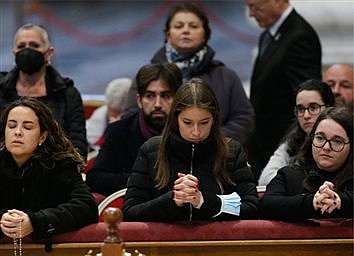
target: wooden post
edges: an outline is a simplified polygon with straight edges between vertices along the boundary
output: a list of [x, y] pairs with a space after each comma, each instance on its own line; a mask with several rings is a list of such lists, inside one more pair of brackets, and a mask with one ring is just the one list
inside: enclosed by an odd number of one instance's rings
[[123, 254], [124, 244], [121, 239], [120, 236], [119, 232], [118, 225], [122, 220], [123, 218], [122, 213], [120, 209], [110, 207], [105, 210], [104, 217], [104, 221], [107, 225], [107, 235], [105, 239], [104, 240], [104, 244], [102, 247], [102, 256], [122, 256]]

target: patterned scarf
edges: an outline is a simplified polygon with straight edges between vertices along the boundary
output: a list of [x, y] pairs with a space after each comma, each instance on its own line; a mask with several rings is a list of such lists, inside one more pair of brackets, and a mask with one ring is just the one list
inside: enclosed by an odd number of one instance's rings
[[189, 57], [185, 57], [178, 53], [178, 52], [172, 45], [167, 42], [165, 46], [166, 51], [165, 52], [167, 60], [169, 63], [173, 63], [177, 65], [180, 69], [182, 74], [183, 80], [184, 81], [189, 80], [191, 77], [190, 71], [192, 67], [199, 65], [202, 61], [204, 57], [207, 52], [207, 47], [205, 46], [194, 54], [193, 56]]

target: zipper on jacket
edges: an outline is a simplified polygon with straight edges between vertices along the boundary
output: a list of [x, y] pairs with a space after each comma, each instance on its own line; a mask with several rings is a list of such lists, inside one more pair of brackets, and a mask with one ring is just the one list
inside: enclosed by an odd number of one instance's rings
[[[193, 175], [193, 164], [194, 156], [195, 146], [196, 145], [192, 144], [191, 156], [190, 169], [190, 174]], [[189, 221], [192, 221], [193, 213], [192, 215], [193, 208], [192, 204], [188, 205], [190, 206], [189, 219]]]

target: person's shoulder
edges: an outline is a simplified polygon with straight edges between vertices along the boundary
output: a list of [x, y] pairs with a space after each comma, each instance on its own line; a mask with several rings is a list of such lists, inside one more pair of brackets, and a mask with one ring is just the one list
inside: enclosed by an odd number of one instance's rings
[[242, 145], [239, 141], [233, 138], [229, 137], [228, 138], [227, 136], [226, 141], [229, 147], [231, 152], [234, 153], [242, 150], [243, 146]]
[[120, 130], [130, 128], [137, 128], [135, 124], [139, 123], [138, 122], [138, 112], [133, 112], [135, 113], [130, 113], [127, 115], [126, 115], [119, 120], [109, 124], [107, 128], [109, 130]]
[[283, 167], [278, 170], [277, 175], [283, 176], [287, 178], [288, 180], [292, 180], [295, 178], [299, 177], [303, 177], [305, 174], [303, 167], [300, 166], [296, 164], [290, 164]]
[[295, 8], [293, 8], [291, 12], [289, 14], [285, 19], [284, 22], [290, 21], [291, 22], [295, 22], [293, 23], [297, 24], [297, 22], [303, 22], [307, 23], [307, 22], [304, 17], [299, 14]]
[[239, 165], [240, 164], [247, 164], [245, 150], [244, 152], [242, 144], [238, 141], [232, 138], [227, 137], [226, 140], [227, 143], [229, 148], [228, 158], [228, 162], [231, 163]]
[[287, 151], [289, 148], [289, 141], [285, 141], [283, 142], [277, 147], [276, 151], [283, 153], [287, 153]]
[[74, 91], [78, 91], [76, 87], [74, 87], [74, 80], [68, 77], [63, 77], [59, 72], [59, 71], [52, 66], [50, 65], [48, 65], [46, 71], [48, 78], [53, 82], [51, 86], [54, 90], [57, 90], [69, 88]]
[[294, 7], [293, 9], [290, 13], [288, 17], [291, 18], [298, 19], [296, 20], [301, 20], [303, 22], [308, 23], [308, 22], [301, 14], [300, 15]]
[[91, 116], [96, 114], [97, 115], [103, 115], [103, 116], [107, 114], [108, 108], [106, 104], [100, 106], [94, 110]]
[[206, 47], [206, 53], [204, 59], [209, 65], [210, 66], [214, 68], [218, 67], [219, 68], [225, 67], [225, 64], [220, 60], [215, 58], [215, 50], [211, 47], [208, 44]]
[[62, 159], [58, 160], [59, 159], [55, 160], [46, 155], [43, 155], [42, 159], [40, 161], [36, 159], [31, 161], [31, 165], [33, 166], [37, 166], [37, 167], [50, 172], [55, 173], [60, 175], [64, 173], [69, 173], [75, 171], [75, 172], [79, 172], [79, 167], [80, 163], [76, 161], [71, 157], [66, 157]]
[[7, 75], [9, 72], [7, 71], [1, 71], [0, 74], [0, 83], [4, 80], [6, 79]]
[[310, 23], [294, 9], [292, 11], [284, 22], [288, 21], [293, 26], [293, 32], [295, 28], [299, 28], [302, 31], [309, 31], [314, 32], [316, 33], [314, 29]]
[[95, 126], [99, 124], [95, 123], [96, 122], [101, 122], [105, 123], [107, 119], [107, 112], [108, 110], [107, 105], [102, 105], [94, 110], [90, 117], [86, 120], [86, 123], [91, 123]]
[[159, 146], [160, 142], [161, 142], [162, 136], [160, 135], [156, 136], [154, 136], [148, 139], [144, 144], [144, 146], [148, 148], [153, 147]]
[[11, 69], [13, 70], [7, 71], [1, 71], [0, 74], [0, 85], [2, 86], [1, 89], [9, 87], [12, 87], [8, 85], [14, 80], [17, 80], [18, 74], [18, 69], [16, 68]]
[[77, 168], [79, 164], [79, 163], [75, 161], [75, 160], [70, 157], [65, 158], [60, 160], [55, 160], [56, 164], [56, 165], [60, 166], [64, 166], [73, 168]]
[[159, 48], [153, 55], [150, 61], [152, 63], [162, 63], [167, 61], [165, 55], [165, 47], [163, 46]]
[[221, 60], [215, 59], [211, 61], [209, 66], [210, 68], [208, 72], [214, 77], [218, 77], [221, 76], [223, 77], [225, 81], [231, 80], [232, 82], [235, 78], [239, 79], [239, 77], [236, 71], [233, 70], [222, 62]]
[[155, 136], [150, 138], [145, 142], [144, 143], [141, 148], [146, 152], [157, 151], [158, 148], [160, 144], [162, 138], [161, 134], [160, 136]]

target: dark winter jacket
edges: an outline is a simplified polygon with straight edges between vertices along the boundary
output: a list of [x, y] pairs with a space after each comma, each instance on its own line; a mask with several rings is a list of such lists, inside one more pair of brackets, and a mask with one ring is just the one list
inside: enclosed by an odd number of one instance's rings
[[216, 195], [222, 195], [221, 190], [212, 173], [213, 160], [215, 155], [216, 145], [214, 141], [210, 138], [203, 142], [198, 144], [194, 144], [195, 148], [192, 160], [192, 143], [184, 140], [179, 136], [173, 134], [169, 140], [168, 149], [167, 153], [172, 171], [170, 181], [167, 187], [163, 189], [156, 188], [154, 180], [156, 173], [155, 165], [161, 137], [154, 137], [148, 140], [141, 148], [133, 167], [132, 172], [127, 185], [128, 189], [125, 198], [123, 210], [125, 221], [189, 221], [190, 208], [189, 205], [178, 207], [173, 200], [173, 184], [177, 177], [178, 172], [190, 173], [191, 163], [193, 167], [193, 175], [197, 177], [199, 181], [199, 189], [204, 197], [204, 202], [200, 209], [192, 208], [192, 220], [218, 220], [241, 219], [252, 219], [258, 217], [258, 200], [255, 181], [251, 171], [247, 165], [241, 144], [234, 140], [230, 140], [230, 145], [233, 150], [232, 156], [229, 157], [227, 164], [227, 171], [236, 185], [223, 185], [224, 194], [229, 194], [236, 192], [241, 198], [241, 205], [240, 216], [223, 213], [213, 219], [213, 216], [219, 213], [221, 206], [221, 199]]
[[[268, 185], [265, 193], [260, 203], [260, 210], [261, 218], [287, 220], [303, 220], [309, 218], [321, 218], [328, 217], [335, 218], [342, 217], [353, 218], [353, 176], [345, 182], [344, 188], [339, 191], [336, 191], [341, 199], [341, 210], [336, 209], [330, 214], [327, 213], [321, 214], [319, 210], [315, 211], [313, 205], [313, 199], [316, 192], [309, 192], [304, 187], [303, 182], [307, 174], [300, 166], [287, 166], [280, 169], [275, 177]], [[334, 177], [333, 173], [320, 170], [314, 167], [314, 168], [311, 172], [316, 172], [316, 177], [318, 188], [326, 181], [332, 181]]]
[[[86, 158], [88, 146], [86, 135], [85, 119], [82, 99], [80, 94], [76, 87], [74, 87], [74, 82], [69, 78], [64, 78], [51, 66], [47, 66], [45, 82], [46, 85], [47, 95], [38, 99], [43, 100], [51, 110], [54, 117], [63, 128], [73, 144], [84, 158]], [[1, 111], [11, 102], [19, 98], [16, 89], [16, 85], [19, 74], [19, 70], [16, 68], [7, 73], [3, 72], [0, 78], [0, 109]]]
[[[18, 167], [11, 155], [8, 151], [4, 149], [0, 153], [0, 217], [8, 210], [15, 209], [20, 210], [28, 214], [33, 227], [33, 231], [30, 235], [32, 239], [45, 239], [54, 234], [65, 232], [79, 228], [98, 221], [98, 212], [96, 203], [87, 186], [83, 181], [81, 175], [78, 171], [76, 163], [70, 160], [58, 161], [47, 163], [29, 159], [22, 167]], [[0, 230], [0, 237], [5, 236]]]

